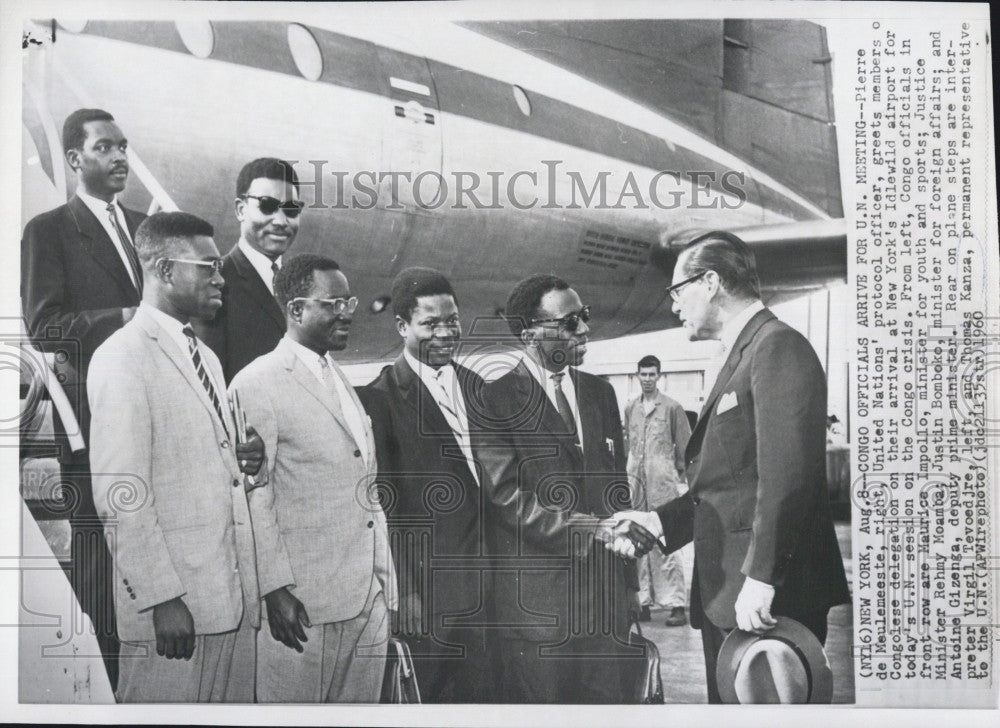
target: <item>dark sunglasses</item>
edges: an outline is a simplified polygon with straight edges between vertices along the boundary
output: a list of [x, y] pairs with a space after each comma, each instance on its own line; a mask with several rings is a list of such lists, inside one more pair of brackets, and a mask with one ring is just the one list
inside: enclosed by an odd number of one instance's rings
[[579, 326], [579, 322], [589, 323], [591, 316], [589, 305], [584, 307], [579, 311], [570, 313], [560, 318], [538, 319], [532, 319], [532, 325], [556, 323], [561, 328], [570, 333], [575, 332]]
[[245, 194], [243, 197], [257, 200], [258, 206], [262, 214], [269, 215], [274, 215], [280, 208], [287, 218], [293, 219], [299, 216], [304, 206], [304, 202], [293, 200], [282, 202], [275, 198], [268, 196], [260, 196]]

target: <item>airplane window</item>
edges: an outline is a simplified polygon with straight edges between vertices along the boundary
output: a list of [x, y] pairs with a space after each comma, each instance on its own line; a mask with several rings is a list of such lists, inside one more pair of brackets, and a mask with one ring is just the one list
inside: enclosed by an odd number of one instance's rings
[[322, 53], [318, 43], [310, 31], [305, 27], [299, 24], [288, 24], [288, 40], [289, 48], [298, 69], [305, 78], [315, 81], [322, 75], [323, 63]]
[[88, 22], [86, 19], [78, 19], [63, 19], [57, 20], [58, 26], [71, 33], [82, 33]]
[[526, 93], [520, 86], [514, 85], [512, 88], [515, 101], [521, 112], [526, 116], [530, 116], [531, 112], [531, 105]]
[[211, 55], [214, 45], [214, 32], [210, 22], [206, 20], [196, 20], [192, 21], [176, 21], [175, 26], [185, 46], [191, 54], [199, 58], [206, 58]]

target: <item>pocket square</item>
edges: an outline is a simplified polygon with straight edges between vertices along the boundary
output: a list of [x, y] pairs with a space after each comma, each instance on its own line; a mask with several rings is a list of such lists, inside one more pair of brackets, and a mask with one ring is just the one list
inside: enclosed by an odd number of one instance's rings
[[738, 406], [738, 400], [735, 392], [730, 392], [723, 395], [719, 400], [716, 411], [716, 414], [720, 414], [725, 412]]

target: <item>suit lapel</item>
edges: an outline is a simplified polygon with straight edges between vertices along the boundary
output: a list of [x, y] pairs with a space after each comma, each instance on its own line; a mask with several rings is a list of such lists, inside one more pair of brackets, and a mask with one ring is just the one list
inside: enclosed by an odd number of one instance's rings
[[93, 259], [105, 269], [122, 290], [136, 297], [137, 291], [114, 244], [100, 222], [82, 200], [75, 195], [67, 204], [82, 246]]
[[597, 393], [590, 390], [591, 382], [576, 369], [567, 369], [573, 379], [577, 402], [577, 407], [580, 414], [581, 427], [583, 431], [580, 435], [580, 440], [585, 452], [597, 453], [604, 444], [600, 441], [600, 435], [603, 431], [602, 418]]
[[[167, 334], [156, 320], [139, 309], [136, 315], [146, 332], [154, 339], [170, 361], [178, 370], [206, 409], [213, 421], [217, 426], [222, 424], [205, 387], [196, 374], [193, 363], [188, 353], [179, 350], [176, 342]], [[226, 392], [215, 392], [220, 398], [220, 404], [226, 409], [222, 399]], [[226, 427], [230, 427], [230, 423], [225, 423]]]
[[328, 410], [333, 417], [351, 440], [355, 441], [353, 435], [345, 419], [341, 408], [327, 389], [305, 365], [299, 358], [295, 351], [286, 345], [284, 337], [277, 346], [283, 350], [285, 366], [291, 373], [296, 382]]
[[283, 313], [279, 305], [254, 267], [241, 249], [236, 245], [229, 255], [232, 259], [237, 273], [241, 279], [242, 285], [249, 295], [283, 332], [286, 326]]
[[[462, 452], [458, 439], [431, 393], [413, 370], [408, 361], [401, 355], [393, 365], [397, 383], [404, 400], [412, 407], [420, 418], [419, 433], [428, 433], [436, 437], [446, 438], [450, 441], [440, 445], [445, 448], [454, 447], [453, 452]], [[462, 462], [469, 469], [463, 453]], [[459, 367], [454, 365], [458, 376]], [[466, 414], [468, 420], [468, 405], [466, 405], [467, 410]]]
[[569, 454], [578, 466], [582, 466], [582, 454], [579, 448], [569, 442], [571, 437], [567, 432], [565, 423], [559, 413], [542, 386], [528, 369], [528, 364], [522, 360], [515, 371], [517, 377], [516, 384], [528, 403], [538, 402], [537, 427], [559, 438], [561, 445], [564, 440], [565, 444], [561, 449]]
[[712, 389], [703, 407], [689, 441], [688, 452], [690, 458], [690, 454], [700, 449], [700, 443], [711, 412], [718, 398], [725, 390], [734, 373], [742, 360], [743, 352], [763, 325], [775, 317], [771, 311], [766, 308], [753, 316], [737, 338], [723, 366], [720, 370]]

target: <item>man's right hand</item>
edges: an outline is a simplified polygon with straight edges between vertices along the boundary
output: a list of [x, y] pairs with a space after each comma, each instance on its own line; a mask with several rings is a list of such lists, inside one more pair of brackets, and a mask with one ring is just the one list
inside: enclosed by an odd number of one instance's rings
[[302, 627], [312, 627], [303, 604], [285, 587], [281, 587], [265, 595], [269, 626], [273, 638], [300, 653], [304, 651], [301, 642], [306, 642], [307, 638]]
[[189, 660], [193, 654], [195, 646], [195, 633], [192, 615], [180, 596], [171, 600], [157, 605], [153, 607], [153, 619], [157, 654], [168, 659], [180, 659]]

